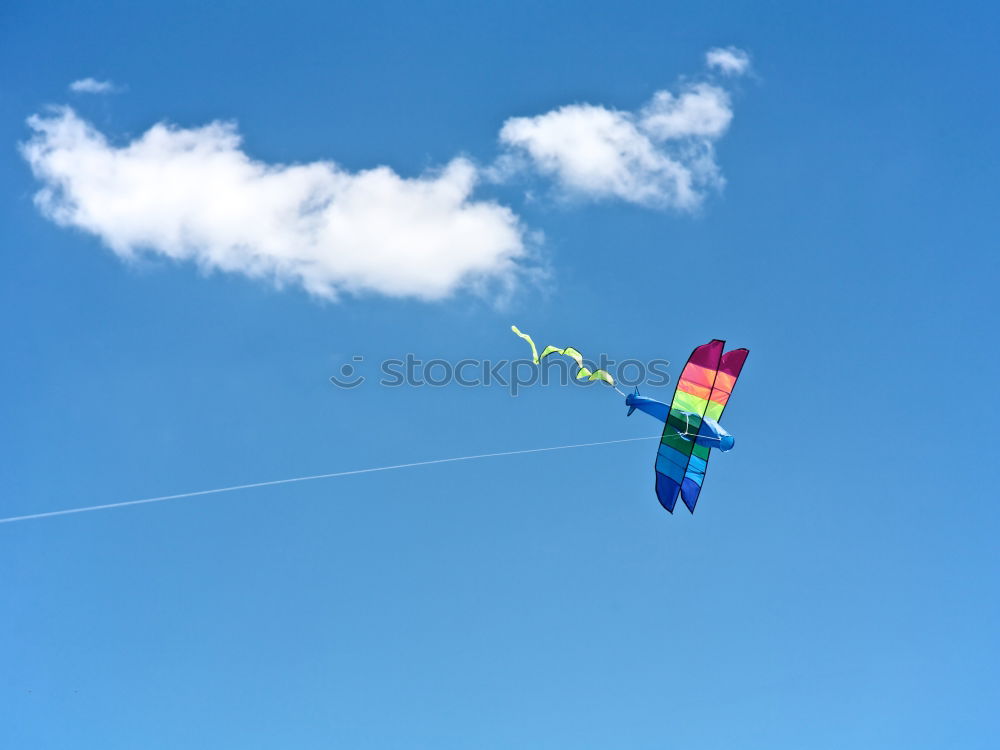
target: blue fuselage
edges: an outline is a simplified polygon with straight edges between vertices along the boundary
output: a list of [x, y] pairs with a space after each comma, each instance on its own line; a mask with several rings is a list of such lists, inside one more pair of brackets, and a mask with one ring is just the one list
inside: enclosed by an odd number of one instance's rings
[[[689, 426], [683, 431], [676, 429], [677, 433], [687, 440], [693, 440], [696, 444], [727, 451], [733, 448], [735, 440], [717, 421], [708, 417], [701, 418], [698, 414], [683, 411], [675, 410], [675, 422], [679, 419], [683, 420]], [[671, 413], [669, 405], [651, 398], [644, 397], [637, 393], [626, 395], [626, 404], [629, 408], [628, 415], [637, 409], [646, 413], [660, 421], [666, 423]]]

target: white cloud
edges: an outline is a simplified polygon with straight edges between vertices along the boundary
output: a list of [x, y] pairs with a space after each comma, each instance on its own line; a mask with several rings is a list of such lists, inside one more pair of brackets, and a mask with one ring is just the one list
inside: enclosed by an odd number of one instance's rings
[[[539, 172], [555, 180], [565, 192], [594, 199], [616, 198], [647, 206], [692, 210], [700, 204], [709, 188], [721, 186], [722, 180], [714, 158], [713, 142], [724, 134], [732, 118], [730, 98], [724, 89], [705, 83], [690, 85], [677, 95], [661, 90], [637, 114], [588, 104], [569, 105], [537, 116], [509, 118], [502, 127], [499, 140], [516, 154], [525, 155]], [[511, 157], [503, 163], [509, 168]]]
[[101, 81], [95, 79], [91, 77], [86, 78], [74, 81], [69, 85], [69, 89], [75, 93], [83, 93], [98, 94], [115, 93], [119, 91], [119, 87], [109, 80]]
[[693, 85], [679, 95], [674, 95], [667, 91], [659, 91], [641, 111], [639, 125], [651, 138], [661, 141], [694, 137], [715, 140], [724, 134], [733, 117], [728, 92], [716, 86], [702, 83]]
[[[460, 290], [509, 292], [528, 269], [527, 231], [511, 208], [473, 197], [479, 181], [505, 182], [530, 168], [552, 181], [559, 193], [593, 200], [617, 199], [657, 209], [696, 210], [709, 192], [725, 183], [715, 160], [715, 144], [726, 132], [734, 115], [729, 92], [718, 83], [690, 82], [673, 91], [658, 90], [645, 105], [631, 112], [586, 103], [568, 105], [534, 116], [508, 118], [498, 135], [504, 149], [492, 166], [481, 170], [466, 158], [455, 158], [438, 170], [404, 178], [385, 165], [352, 173], [329, 161], [288, 165], [257, 162], [244, 151], [234, 124], [219, 122], [188, 129], [159, 123], [128, 143], [113, 143], [68, 107], [28, 119], [34, 134], [20, 149], [42, 186], [34, 199], [43, 213], [57, 223], [93, 233], [124, 260], [148, 254], [301, 287], [320, 297], [367, 293], [440, 300]], [[707, 66], [728, 75], [747, 72], [750, 62], [747, 52], [732, 47], [707, 51]], [[84, 78], [69, 85], [74, 92], [107, 93], [122, 90], [113, 82]]]
[[747, 52], [738, 48], [731, 46], [726, 48], [712, 48], [706, 54], [706, 65], [711, 69], [716, 69], [726, 75], [741, 75], [747, 72], [750, 66], [750, 58]]
[[296, 165], [269, 165], [254, 160], [243, 151], [234, 125], [216, 122], [190, 130], [158, 123], [132, 142], [117, 147], [69, 108], [27, 120], [35, 134], [21, 149], [43, 187], [35, 197], [39, 208], [54, 221], [93, 233], [124, 259], [147, 251], [173, 259], [195, 261], [199, 266], [300, 285], [314, 295], [332, 298], [345, 291], [439, 300], [462, 288], [482, 289], [484, 284], [509, 288], [514, 283], [526, 254], [524, 230], [512, 210], [492, 202], [470, 199], [479, 174], [470, 161], [458, 157], [438, 171], [407, 179], [385, 166], [351, 173], [328, 161]]

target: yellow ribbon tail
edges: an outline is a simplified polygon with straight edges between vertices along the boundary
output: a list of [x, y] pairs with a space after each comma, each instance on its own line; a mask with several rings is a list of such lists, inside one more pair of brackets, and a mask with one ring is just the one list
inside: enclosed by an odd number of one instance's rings
[[583, 356], [581, 352], [573, 347], [560, 348], [550, 345], [545, 347], [540, 356], [534, 343], [530, 336], [520, 331], [516, 326], [512, 325], [511, 330], [517, 335], [528, 342], [531, 346], [534, 364], [539, 364], [541, 359], [556, 353], [569, 357], [575, 361], [579, 369], [576, 376], [577, 380], [587, 379], [591, 381], [600, 380], [614, 387], [615, 383], [613, 377], [606, 371], [601, 369], [591, 372], [583, 363]]
[[[535, 343], [529, 335], [521, 332], [515, 325], [511, 325], [511, 329], [515, 334], [529, 343], [532, 353], [532, 360], [535, 365], [539, 364], [540, 360]], [[547, 349], [545, 353], [549, 353]], [[545, 354], [542, 355], [544, 358]]]
[[600, 369], [589, 375], [589, 380], [600, 380], [614, 387], [615, 386], [615, 382], [612, 376], [607, 371]]

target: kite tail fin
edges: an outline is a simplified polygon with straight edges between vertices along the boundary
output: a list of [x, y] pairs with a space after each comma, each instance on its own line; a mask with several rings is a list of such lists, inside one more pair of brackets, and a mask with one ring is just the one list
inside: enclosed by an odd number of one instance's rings
[[[626, 416], [631, 416], [638, 406], [631, 402], [629, 396], [626, 396], [626, 405], [629, 406]], [[636, 385], [634, 395], [639, 397], [639, 391]]]

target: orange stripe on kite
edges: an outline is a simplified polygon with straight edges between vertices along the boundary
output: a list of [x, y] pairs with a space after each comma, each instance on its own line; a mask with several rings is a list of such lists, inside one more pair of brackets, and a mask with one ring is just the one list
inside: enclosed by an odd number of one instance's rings
[[714, 382], [716, 374], [715, 370], [689, 362], [685, 367], [681, 374], [679, 381], [681, 383], [688, 381], [704, 387], [711, 388]]
[[725, 372], [719, 371], [714, 385], [715, 389], [731, 393], [736, 382], [736, 377]]
[[712, 402], [724, 407], [728, 402], [731, 395], [730, 393], [716, 390], [712, 392], [710, 399]]
[[711, 387], [700, 385], [688, 380], [682, 379], [676, 387], [683, 392], [699, 398], [707, 400], [710, 396], [712, 390]]

